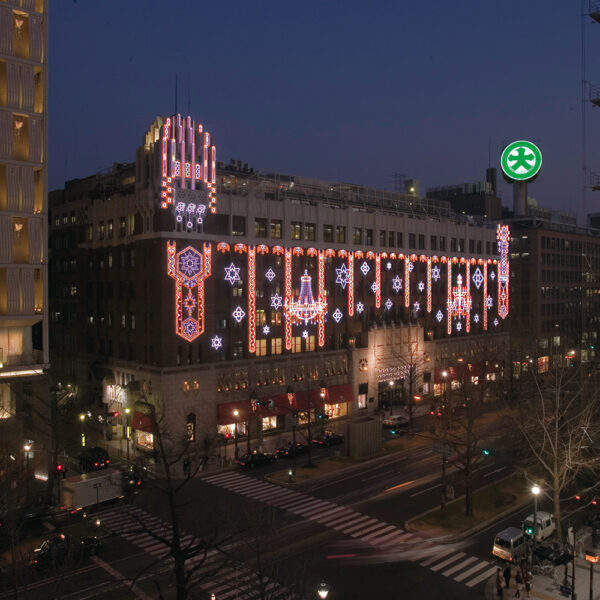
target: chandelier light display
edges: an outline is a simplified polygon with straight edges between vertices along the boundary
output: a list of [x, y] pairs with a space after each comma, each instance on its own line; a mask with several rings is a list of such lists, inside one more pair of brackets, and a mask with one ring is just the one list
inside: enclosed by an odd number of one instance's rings
[[324, 318], [327, 308], [327, 304], [323, 296], [315, 300], [312, 292], [311, 277], [305, 269], [304, 275], [301, 276], [301, 284], [299, 296], [296, 300], [292, 295], [286, 296], [284, 304], [284, 313], [287, 320], [294, 324], [307, 324], [310, 322], [317, 322]]

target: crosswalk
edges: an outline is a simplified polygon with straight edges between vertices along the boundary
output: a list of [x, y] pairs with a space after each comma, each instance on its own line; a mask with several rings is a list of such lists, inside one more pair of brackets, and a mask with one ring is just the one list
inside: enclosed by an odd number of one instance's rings
[[[191, 558], [185, 565], [189, 569], [204, 561], [193, 576], [192, 582], [197, 582], [200, 587], [210, 594], [214, 594], [221, 600], [233, 599], [256, 600], [263, 598], [265, 593], [274, 600], [301, 600], [298, 596], [278, 583], [259, 576], [241, 563], [224, 562], [222, 551], [231, 549], [222, 547], [220, 552], [212, 551], [205, 558], [203, 554]], [[172, 562], [168, 548], [159, 538], [167, 538], [171, 532], [171, 526], [138, 507], [129, 505], [124, 507], [104, 509], [94, 514], [105, 530], [112, 532], [127, 540], [157, 560], [157, 566], [168, 567]], [[191, 534], [184, 532], [181, 538], [182, 547], [191, 546], [202, 541]]]
[[204, 478], [205, 482], [221, 487], [271, 506], [276, 507], [344, 534], [384, 552], [392, 552], [455, 581], [471, 588], [483, 582], [495, 572], [497, 565], [462, 552], [452, 545], [439, 545], [403, 529], [336, 503], [321, 499], [273, 484], [236, 473], [222, 473]]

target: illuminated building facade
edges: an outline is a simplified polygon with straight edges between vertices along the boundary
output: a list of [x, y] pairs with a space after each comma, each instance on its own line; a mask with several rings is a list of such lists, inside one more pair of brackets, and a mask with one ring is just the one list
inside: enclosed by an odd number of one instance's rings
[[[262, 431], [285, 428], [290, 416], [290, 392], [299, 406], [321, 408], [333, 418], [373, 410], [386, 402], [391, 388], [401, 397], [406, 364], [418, 364], [418, 392], [435, 394], [436, 373], [468, 338], [502, 338], [509, 312], [509, 229], [460, 223], [444, 201], [420, 200], [413, 195], [278, 174], [259, 174], [239, 163], [219, 164], [208, 133], [193, 120], [176, 116], [154, 121], [137, 152], [136, 165], [120, 165], [111, 172], [72, 182], [52, 196], [53, 241], [64, 236], [63, 215], [85, 215], [78, 229], [76, 247], [60, 250], [63, 261], [77, 254], [77, 305], [67, 318], [65, 291], [53, 286], [53, 304], [59, 314], [52, 324], [57, 357], [57, 371], [80, 379], [83, 372], [93, 371], [97, 390], [110, 411], [120, 409], [125, 401], [139, 415], [143, 409], [135, 397], [147, 398], [177, 431], [192, 420], [198, 428], [196, 439], [231, 431], [237, 409], [240, 428], [250, 427], [252, 438]], [[152, 441], [148, 423], [136, 431], [138, 445], [144, 447]], [[57, 282], [65, 277], [62, 262], [52, 266], [52, 276]]]
[[13, 444], [11, 451], [21, 459], [23, 452], [20, 448], [27, 446], [25, 461], [31, 471], [45, 470], [48, 426], [48, 384], [43, 371], [49, 364], [47, 293], [47, 82], [48, 19], [46, 0], [10, 0], [0, 3], [0, 426], [3, 443]]

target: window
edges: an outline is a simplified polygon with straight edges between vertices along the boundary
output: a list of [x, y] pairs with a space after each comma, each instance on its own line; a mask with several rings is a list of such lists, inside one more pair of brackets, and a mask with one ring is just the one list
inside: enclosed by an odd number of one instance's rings
[[122, 328], [125, 328], [126, 326], [126, 314], [123, 312], [121, 316], [121, 324]]
[[256, 342], [256, 356], [266, 356], [267, 352], [267, 340], [265, 339], [257, 339]]
[[358, 245], [362, 244], [362, 229], [360, 228], [355, 228], [357, 227], [353, 228], [353, 244], [358, 244]]
[[408, 245], [409, 249], [416, 249], [416, 234], [414, 233], [409, 233], [409, 240]]
[[273, 355], [282, 353], [282, 338], [272, 338], [271, 341], [271, 354]]
[[451, 238], [450, 249], [451, 252], [456, 252], [457, 250], [457, 239], [455, 238]]
[[432, 235], [431, 237], [430, 235], [430, 249], [433, 251], [437, 250], [437, 236]]
[[292, 221], [290, 224], [290, 238], [293, 240], [301, 240], [302, 238], [302, 222]]
[[306, 350], [309, 351], [314, 351], [316, 347], [315, 341], [315, 337], [316, 336], [312, 335], [306, 339]]
[[403, 233], [401, 232], [397, 232], [397, 246], [398, 248], [402, 248], [403, 246]]
[[112, 239], [113, 237], [113, 221], [112, 219], [107, 222], [107, 239]]
[[418, 248], [422, 250], [425, 249], [425, 235], [423, 234], [419, 234], [418, 237]]
[[439, 250], [441, 251], [445, 251], [446, 249], [446, 240], [445, 236], [440, 236], [439, 239]]
[[265, 310], [261, 309], [257, 309], [256, 312], [256, 325], [258, 326], [262, 326], [266, 324], [266, 315]]
[[131, 268], [135, 268], [135, 249], [132, 248], [129, 253], [129, 265]]
[[380, 246], [385, 247], [386, 245], [386, 231], [383, 230], [379, 232], [379, 242]]
[[243, 216], [233, 215], [232, 220], [232, 236], [246, 236], [246, 218]]
[[336, 243], [345, 243], [346, 241], [346, 227], [344, 226], [336, 226]]
[[135, 322], [135, 313], [131, 312], [133, 313], [130, 313], [130, 321], [131, 329], [134, 330], [135, 330], [136, 327]]
[[469, 251], [470, 253], [474, 253], [475, 251], [475, 241], [473, 240], [469, 240]]
[[108, 266], [108, 268], [112, 268], [113, 266], [113, 256], [112, 252], [109, 252], [107, 256]]
[[71, 211], [70, 216], [70, 220], [71, 224], [75, 224], [76, 222], [76, 216], [75, 211]]
[[315, 241], [316, 237], [316, 225], [313, 223], [305, 223], [305, 240], [308, 241]]
[[465, 240], [461, 238], [461, 239], [458, 240], [458, 252], [465, 252], [466, 250]]
[[395, 234], [393, 231], [389, 231], [388, 234], [388, 246], [390, 247], [394, 247], [395, 245]]
[[365, 245], [372, 246], [373, 244], [373, 230], [371, 229], [366, 229], [365, 232]]
[[126, 218], [124, 217], [120, 217], [119, 224], [119, 236], [121, 237], [125, 237], [126, 233]]
[[244, 342], [240, 340], [233, 342], [233, 357], [234, 359], [239, 358], [243, 358], [244, 354]]
[[103, 221], [98, 224], [98, 239], [100, 240], [104, 240], [105, 230], [105, 226]]
[[483, 241], [479, 240], [477, 242], [477, 253], [480, 254], [482, 253], [482, 242]]
[[298, 336], [294, 336], [293, 338], [292, 336], [292, 353], [298, 353], [302, 351], [302, 337]]
[[242, 297], [243, 295], [243, 284], [239, 282], [238, 282], [232, 287], [234, 297]]
[[333, 242], [333, 226], [331, 225], [324, 225], [323, 228], [323, 241], [326, 242]]
[[272, 311], [271, 312], [270, 316], [271, 324], [274, 325], [280, 325], [282, 322], [282, 316], [280, 312]]
[[282, 220], [271, 220], [270, 227], [270, 237], [273, 239], [282, 239]]
[[260, 238], [267, 238], [267, 219], [263, 218], [255, 218], [254, 233], [255, 237]]

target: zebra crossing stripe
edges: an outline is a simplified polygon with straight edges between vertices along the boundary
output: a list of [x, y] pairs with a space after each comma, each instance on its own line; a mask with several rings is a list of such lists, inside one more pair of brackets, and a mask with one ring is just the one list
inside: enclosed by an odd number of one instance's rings
[[477, 560], [477, 557], [469, 557], [458, 564], [443, 572], [442, 575], [449, 576], [459, 571], [468, 565]]
[[473, 567], [454, 577], [454, 581], [460, 582], [484, 568], [489, 566], [489, 563], [486, 561], [482, 561]]
[[454, 548], [446, 548], [440, 552], [425, 561], [420, 563], [420, 566], [426, 567], [433, 563], [450, 554], [456, 551]]
[[498, 567], [494, 566], [466, 583], [466, 587], [473, 587], [482, 581], [488, 578], [493, 575]]
[[437, 571], [454, 562], [455, 562], [460, 559], [466, 555], [464, 552], [460, 552], [450, 557], [440, 563], [430, 567], [431, 571]]
[[351, 537], [358, 537], [362, 535], [367, 532], [373, 531], [373, 529], [378, 527], [378, 521], [373, 519], [369, 519], [371, 520], [361, 523], [358, 527], [354, 527], [347, 532], [351, 532]]
[[394, 530], [390, 533], [387, 533], [377, 538], [378, 534], [382, 534], [387, 530], [383, 530], [375, 534], [375, 539], [371, 540], [369, 539], [373, 536], [369, 535], [362, 539], [369, 540], [373, 544], [375, 543], [380, 544], [397, 536], [399, 530], [394, 526], [390, 526], [391, 530]]
[[353, 531], [357, 530], [365, 526], [366, 523], [372, 520], [371, 517], [366, 516], [362, 516], [361, 518], [353, 520], [353, 521], [347, 524], [342, 524], [334, 526], [334, 529], [340, 530], [344, 533], [349, 533]]
[[332, 510], [328, 512], [328, 514], [324, 516], [317, 519], [316, 520], [321, 523], [329, 526], [329, 524], [334, 522], [338, 519], [344, 514], [351, 515], [352, 511], [346, 507], [342, 506]]
[[316, 508], [320, 508], [327, 507], [329, 504], [319, 499], [315, 501], [303, 506], [302, 508], [298, 510], [299, 509], [292, 511], [298, 514], [303, 515], [308, 512], [312, 512]]
[[341, 510], [346, 507], [341, 507], [335, 504], [329, 504], [328, 506], [311, 514], [310, 517], [312, 520], [320, 522], [322, 518], [322, 516], [326, 515], [330, 515]]
[[[362, 535], [361, 539], [367, 541], [380, 535], [385, 532], [397, 529], [393, 525], [389, 525], [386, 523], [381, 523], [381, 525], [374, 530], [373, 530], [367, 535]], [[357, 535], [363, 534], [360, 531]]]

